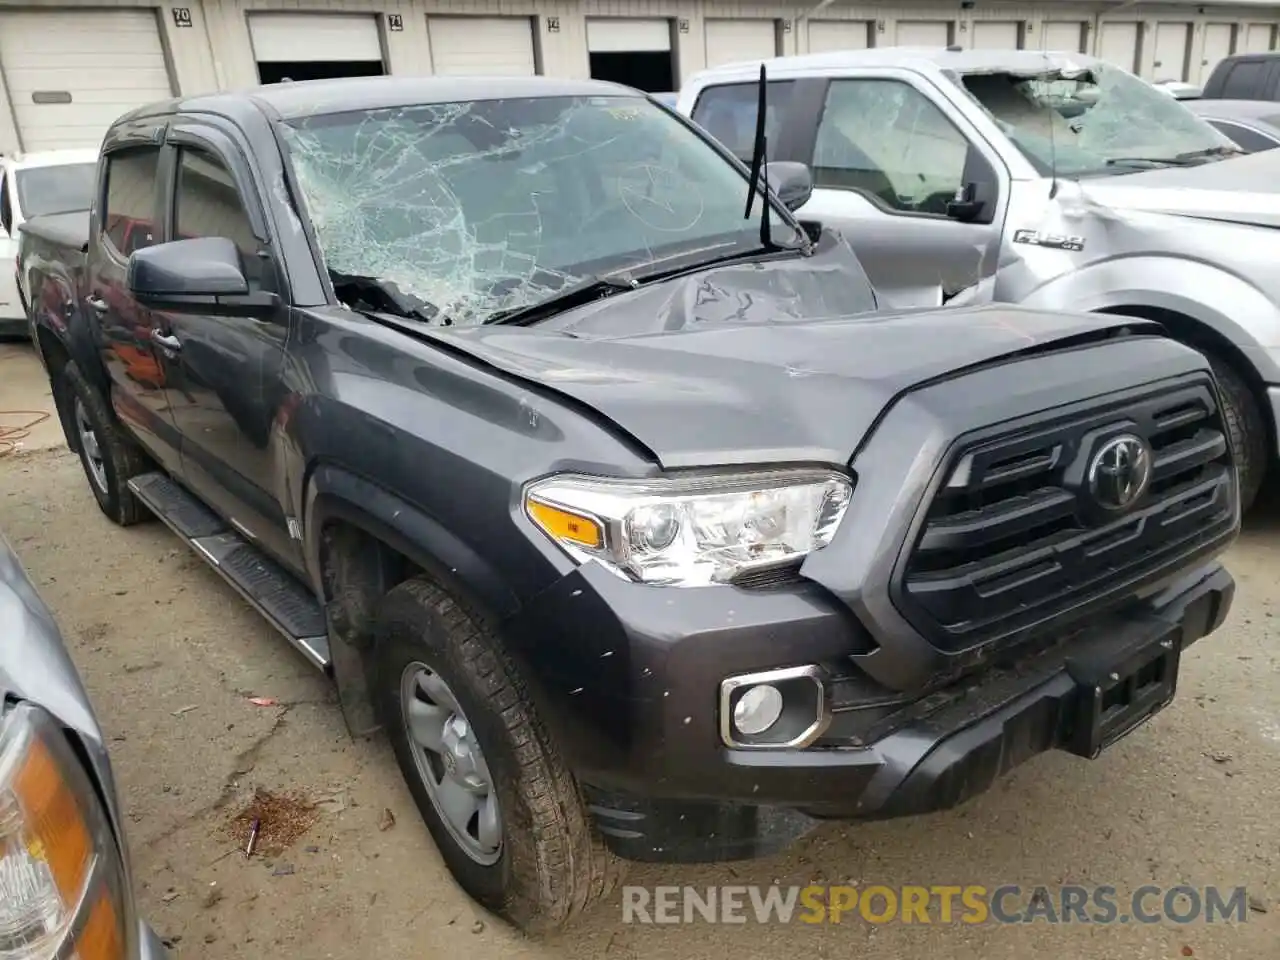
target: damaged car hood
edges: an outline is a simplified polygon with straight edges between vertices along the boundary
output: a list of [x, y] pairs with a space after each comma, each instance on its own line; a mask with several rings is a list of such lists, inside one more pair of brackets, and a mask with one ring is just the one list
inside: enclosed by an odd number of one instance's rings
[[1117, 209], [1184, 216], [1265, 227], [1280, 227], [1280, 155], [1280, 151], [1264, 151], [1195, 166], [1164, 168], [1112, 177], [1105, 180], [1081, 180], [1082, 193], [1094, 202]]
[[822, 256], [779, 263], [732, 265], [709, 269], [614, 296], [532, 328], [492, 326], [432, 332], [500, 370], [550, 388], [593, 409], [648, 448], [664, 468], [771, 462], [847, 462], [883, 412], [904, 392], [970, 367], [1079, 337], [1135, 325], [1131, 319], [1041, 312], [1003, 305], [889, 313], [872, 311], [863, 295], [861, 312], [853, 312], [861, 272], [842, 274]]

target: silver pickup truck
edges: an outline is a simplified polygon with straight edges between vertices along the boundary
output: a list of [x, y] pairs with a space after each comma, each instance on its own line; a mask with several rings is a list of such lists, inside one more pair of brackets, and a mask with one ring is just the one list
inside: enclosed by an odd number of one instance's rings
[[[1112, 313], [1160, 321], [1177, 338], [1207, 354], [1218, 376], [1240, 471], [1242, 506], [1252, 503], [1280, 446], [1280, 152], [1247, 156], [1182, 103], [1125, 71], [1085, 55], [990, 50], [879, 48], [767, 60], [766, 159], [798, 161], [810, 166], [815, 190], [797, 215], [839, 229], [851, 243], [882, 299], [890, 306], [927, 307], [995, 300], [1037, 308]], [[703, 126], [744, 162], [752, 156], [761, 61], [720, 66], [693, 76], [680, 92], [677, 110]]]

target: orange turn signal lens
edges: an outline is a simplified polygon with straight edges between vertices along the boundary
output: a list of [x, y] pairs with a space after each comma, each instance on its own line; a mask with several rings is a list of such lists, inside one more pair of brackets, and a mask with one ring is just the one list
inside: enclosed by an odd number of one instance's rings
[[549, 535], [554, 539], [597, 549], [604, 545], [604, 531], [600, 524], [591, 518], [538, 500], [529, 500], [527, 508], [532, 519]]
[[43, 741], [37, 738], [32, 740], [13, 781], [12, 789], [23, 813], [27, 849], [31, 856], [46, 863], [64, 904], [72, 908], [83, 895], [94, 861], [94, 845], [77, 799], [64, 779], [56, 761]]
[[116, 911], [108, 895], [103, 891], [94, 903], [87, 921], [76, 941], [76, 960], [119, 960], [123, 955], [123, 934]]

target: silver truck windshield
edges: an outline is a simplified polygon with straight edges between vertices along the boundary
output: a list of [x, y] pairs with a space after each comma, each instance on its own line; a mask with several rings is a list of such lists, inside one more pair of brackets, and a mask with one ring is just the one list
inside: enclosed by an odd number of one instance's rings
[[1126, 173], [1156, 165], [1205, 161], [1235, 151], [1233, 143], [1177, 100], [1123, 70], [1098, 67], [1085, 72], [1032, 77], [1003, 73], [974, 74], [963, 77], [963, 86], [995, 118], [1018, 149], [1046, 175], [1079, 176]]
[[[286, 134], [292, 165], [331, 274], [374, 279], [432, 307], [427, 313], [461, 326], [544, 300], [570, 284], [601, 273], [636, 267], [673, 255], [740, 244], [758, 235], [758, 201], [753, 219], [744, 219], [747, 177], [669, 112], [644, 99], [606, 96], [513, 99], [440, 104], [311, 117], [288, 124]], [[793, 238], [782, 211], [774, 214], [774, 238], [785, 242]]]

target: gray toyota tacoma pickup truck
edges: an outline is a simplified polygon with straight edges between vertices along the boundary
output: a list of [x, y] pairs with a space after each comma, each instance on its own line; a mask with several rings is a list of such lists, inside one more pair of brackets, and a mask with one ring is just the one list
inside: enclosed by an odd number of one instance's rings
[[[1216, 372], [1239, 463], [1242, 507], [1249, 509], [1280, 449], [1280, 154], [1249, 155], [1171, 96], [1118, 67], [1084, 55], [1033, 51], [888, 48], [782, 58], [768, 62], [769, 159], [810, 164], [815, 188], [799, 214], [843, 231], [886, 304], [892, 307], [1001, 302], [1041, 309], [1098, 312], [1157, 320], [1176, 338], [1207, 354]], [[681, 90], [678, 107], [745, 158], [750, 154], [760, 60], [714, 68], [691, 77]]]
[[528, 930], [562, 924], [612, 889], [621, 860], [709, 861], [761, 855], [793, 841], [822, 819], [912, 815], [957, 805], [1030, 756], [1057, 747], [1091, 758], [1172, 700], [1183, 651], [1223, 622], [1234, 583], [1217, 559], [1239, 532], [1238, 487], [1218, 389], [1207, 360], [1146, 321], [999, 306], [887, 312], [840, 234], [792, 217], [811, 189], [806, 167], [771, 163], [759, 179], [697, 127], [638, 92], [604, 83], [547, 79], [381, 78], [292, 84], [160, 104], [123, 116], [106, 136], [95, 209], [78, 238], [64, 221], [27, 223], [24, 240], [38, 245], [34, 330], [68, 439], [105, 514], [124, 525], [156, 514], [336, 684], [352, 732], [383, 728], [447, 866], [478, 901]]
[[0, 955], [15, 960], [42, 960], [54, 957], [91, 957], [106, 960], [165, 960], [167, 953], [159, 938], [137, 914], [121, 811], [103, 733], [56, 624], [6, 539], [0, 534], [0, 735]]

